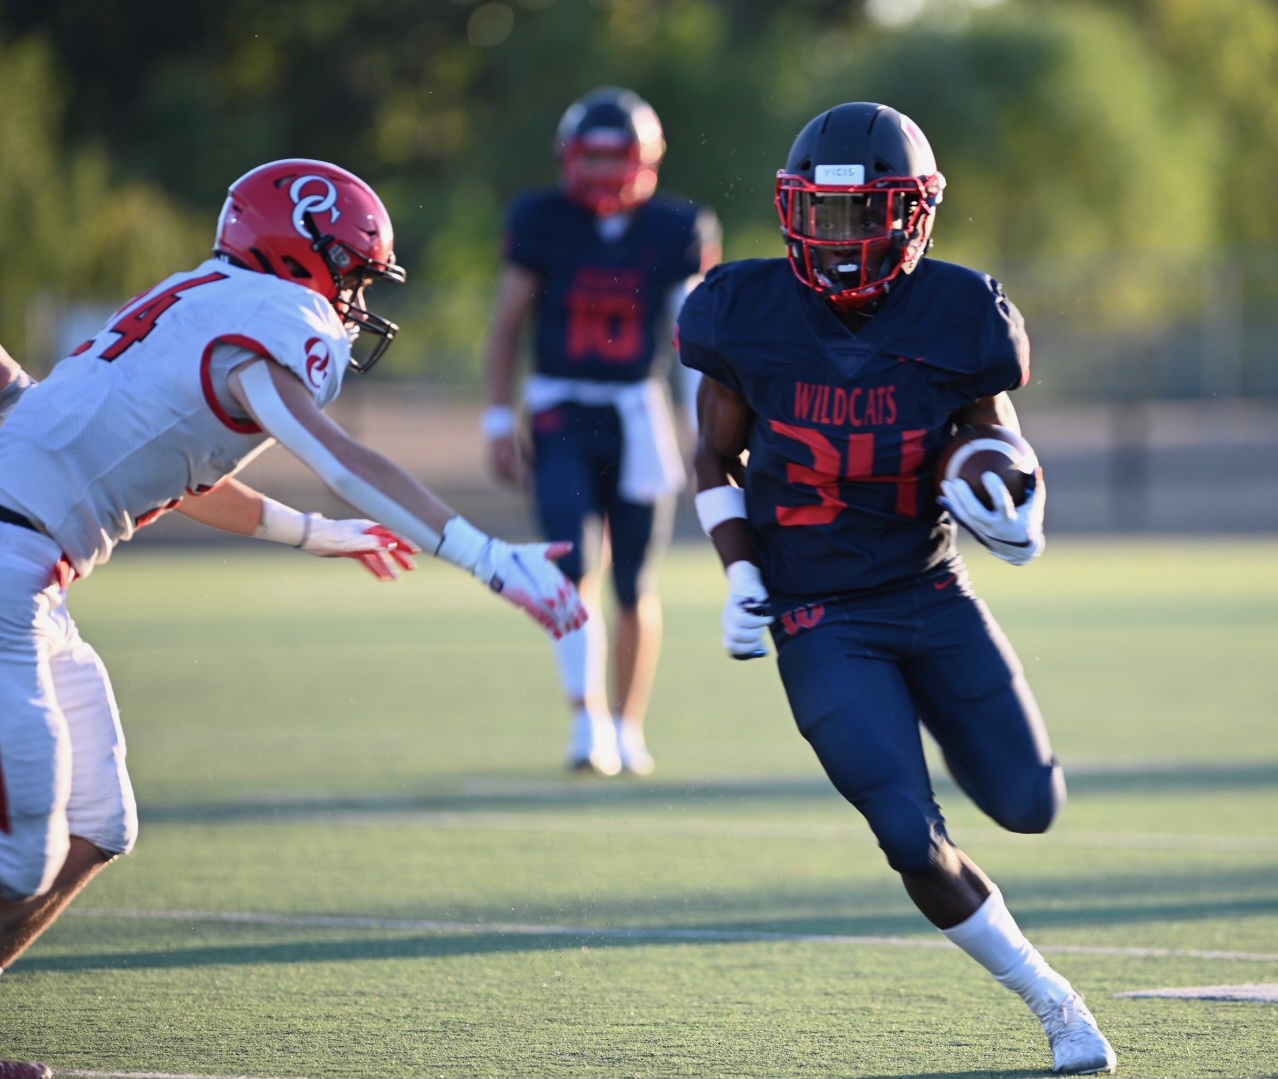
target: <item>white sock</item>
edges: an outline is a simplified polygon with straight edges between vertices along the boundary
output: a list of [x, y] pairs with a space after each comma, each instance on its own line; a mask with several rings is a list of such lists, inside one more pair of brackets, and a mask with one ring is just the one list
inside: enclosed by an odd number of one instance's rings
[[588, 645], [585, 627], [566, 634], [553, 644], [560, 675], [564, 696], [571, 700], [583, 700], [585, 696]]
[[948, 938], [989, 971], [999, 983], [1019, 994], [1035, 1014], [1040, 1016], [1048, 1009], [1063, 1002], [1074, 991], [1069, 982], [1049, 965], [1022, 933], [1004, 902], [1001, 892], [996, 886], [979, 909], [959, 925], [942, 931]]
[[606, 637], [601, 613], [591, 609], [585, 626], [564, 636], [553, 644], [564, 696], [570, 701], [583, 700], [590, 702], [603, 699], [605, 667]]

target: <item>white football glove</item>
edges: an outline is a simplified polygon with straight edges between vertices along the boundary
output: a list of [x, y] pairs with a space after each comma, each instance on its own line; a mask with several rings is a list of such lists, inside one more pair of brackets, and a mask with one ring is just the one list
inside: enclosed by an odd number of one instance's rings
[[994, 509], [986, 508], [965, 481], [951, 479], [942, 481], [939, 502], [954, 518], [997, 557], [1014, 565], [1025, 565], [1041, 553], [1045, 545], [1043, 526], [1045, 507], [1045, 488], [1040, 475], [1036, 476], [1024, 502], [1017, 508], [1003, 480], [994, 472], [984, 472], [981, 479], [994, 504]]
[[763, 584], [758, 565], [742, 560], [730, 564], [726, 569], [729, 586], [729, 595], [722, 614], [723, 644], [732, 658], [742, 660], [761, 658], [767, 655], [767, 628], [773, 621], [767, 590]]
[[379, 580], [392, 581], [398, 578], [400, 569], [413, 570], [416, 564], [411, 555], [420, 552], [414, 544], [374, 521], [363, 519], [333, 520], [313, 513], [306, 515], [306, 531], [299, 547], [310, 554], [320, 557], [349, 557], [357, 560]]
[[513, 544], [486, 535], [460, 517], [454, 517], [447, 522], [437, 555], [467, 570], [504, 599], [525, 611], [558, 639], [583, 625], [588, 617], [576, 589], [553, 562], [572, 551], [570, 542]]

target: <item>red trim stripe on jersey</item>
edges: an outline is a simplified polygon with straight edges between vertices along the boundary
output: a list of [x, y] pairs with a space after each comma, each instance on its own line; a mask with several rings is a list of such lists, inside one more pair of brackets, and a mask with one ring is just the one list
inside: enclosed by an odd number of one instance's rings
[[200, 373], [201, 385], [206, 402], [217, 418], [227, 427], [236, 433], [248, 435], [262, 433], [260, 426], [250, 420], [239, 420], [231, 416], [218, 400], [212, 386], [211, 367], [212, 354], [216, 345], [223, 343], [246, 349], [268, 360], [273, 360], [271, 353], [259, 342], [249, 337], [238, 334], [228, 334], [214, 339], [206, 346], [201, 360]]

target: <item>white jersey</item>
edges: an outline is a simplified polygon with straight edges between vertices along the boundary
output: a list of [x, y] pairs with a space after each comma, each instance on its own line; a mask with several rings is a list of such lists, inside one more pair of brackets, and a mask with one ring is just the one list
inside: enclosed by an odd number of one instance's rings
[[114, 546], [187, 493], [206, 490], [241, 467], [270, 438], [235, 403], [225, 388], [228, 371], [255, 355], [268, 357], [297, 375], [324, 408], [338, 395], [351, 348], [340, 318], [327, 299], [301, 285], [212, 258], [190, 272], [176, 274], [122, 307], [97, 335], [56, 366], [50, 376], [23, 394], [0, 430], [0, 505], [29, 517], [57, 542], [81, 577], [108, 558]]

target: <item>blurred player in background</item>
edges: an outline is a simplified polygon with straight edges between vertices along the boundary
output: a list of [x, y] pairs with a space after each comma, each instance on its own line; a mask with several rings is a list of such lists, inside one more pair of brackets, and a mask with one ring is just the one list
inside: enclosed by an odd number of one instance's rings
[[925, 136], [909, 118], [883, 105], [852, 102], [822, 113], [801, 131], [777, 180], [776, 200], [789, 258], [736, 262], [712, 271], [682, 308], [678, 338], [682, 362], [703, 372], [696, 470], [698, 513], [726, 568], [730, 593], [723, 617], [725, 646], [739, 660], [765, 655], [768, 626], [777, 647], [779, 670], [797, 723], [836, 788], [863, 813], [911, 898], [929, 920], [1028, 1004], [1046, 1029], [1058, 1073], [1112, 1071], [1116, 1057], [1081, 997], [1023, 936], [996, 886], [949, 838], [932, 790], [920, 737], [919, 721], [933, 734], [956, 781], [982, 810], [1011, 832], [1040, 833], [1048, 829], [1064, 801], [1064, 783], [1039, 712], [1014, 651], [971, 586], [954, 541], [956, 520], [999, 558], [1020, 566], [1042, 551], [1044, 490], [1038, 482], [1018, 507], [997, 475], [983, 475], [993, 508], [987, 509], [964, 482], [945, 482], [940, 507], [933, 495], [935, 460], [958, 424], [991, 423], [1019, 430], [1008, 393], [1028, 380], [1030, 350], [1020, 314], [990, 276], [924, 257], [944, 184]]
[[[103, 663], [79, 636], [66, 608], [66, 586], [107, 560], [116, 544], [168, 508], [225, 531], [275, 541], [322, 556], [356, 556], [380, 578], [392, 578], [420, 550], [452, 562], [528, 613], [556, 637], [580, 628], [585, 615], [573, 587], [549, 559], [568, 554], [568, 544], [511, 545], [478, 531], [390, 460], [352, 439], [321, 411], [337, 397], [347, 366], [365, 372], [377, 361], [398, 328], [365, 307], [364, 290], [376, 281], [403, 282], [406, 273], [395, 263], [391, 222], [377, 195], [360, 178], [325, 162], [291, 159], [260, 166], [233, 184], [218, 223], [214, 257], [189, 272], [178, 273], [131, 301], [36, 385], [5, 355], [0, 366], [0, 650], [0, 969], [15, 960], [102, 866], [132, 848], [138, 824], [117, 708]], [[331, 490], [371, 518], [338, 522], [288, 508], [228, 477], [274, 439], [311, 467]], [[39, 1075], [38, 1066], [13, 1063], [10, 1075]]]
[[[504, 261], [488, 338], [486, 362], [490, 404], [482, 419], [492, 470], [501, 481], [517, 484], [526, 480], [525, 442], [515, 414], [514, 375], [523, 330], [533, 324], [533, 371], [523, 385], [523, 404], [530, 425], [532, 490], [542, 533], [548, 540], [573, 542], [575, 551], [560, 562], [566, 576], [582, 585], [583, 598], [593, 616], [582, 631], [565, 635], [555, 646], [561, 682], [572, 713], [567, 765], [608, 775], [624, 770], [647, 775], [653, 768], [644, 733], [644, 720], [660, 648], [662, 614], [653, 579], [654, 562], [670, 536], [675, 498], [686, 479], [659, 361], [659, 345], [689, 288], [720, 258], [719, 226], [712, 211], [655, 192], [665, 143], [659, 118], [649, 104], [629, 90], [600, 87], [570, 105], [556, 133], [560, 185], [525, 193], [512, 202], [504, 234]], [[606, 690], [607, 645], [596, 569], [609, 549], [618, 610], [613, 651], [615, 684], [611, 703]]]

